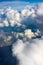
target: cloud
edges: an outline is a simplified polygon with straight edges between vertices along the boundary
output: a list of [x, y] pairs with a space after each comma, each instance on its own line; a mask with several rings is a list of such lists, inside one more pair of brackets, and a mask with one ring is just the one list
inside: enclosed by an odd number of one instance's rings
[[16, 55], [19, 61], [19, 65], [43, 65], [43, 38], [39, 38], [41, 39], [36, 39], [29, 41], [18, 40], [15, 44], [14, 43], [12, 47], [12, 51], [13, 57], [15, 54], [15, 57]]
[[40, 31], [37, 29], [36, 32], [34, 32], [30, 29], [25, 29], [24, 32], [13, 32], [14, 37], [17, 39], [23, 39], [21, 40], [25, 39], [29, 39], [40, 38], [42, 36]]
[[11, 9], [13, 8], [8, 8], [10, 9], [7, 9], [7, 11], [6, 15], [9, 21], [11, 26], [13, 26], [19, 22], [20, 20], [20, 15], [18, 11]]
[[[19, 65], [43, 65], [43, 35], [42, 37], [43, 34], [42, 29], [43, 31], [42, 27], [43, 29], [43, 11], [42, 13], [43, 9], [43, 3], [37, 3], [37, 5], [33, 6], [31, 5], [30, 7], [30, 4], [25, 7], [20, 11], [16, 10], [11, 7], [8, 6], [7, 8], [0, 9], [0, 27], [5, 27], [3, 26], [9, 27], [9, 26], [13, 27], [13, 30], [15, 30], [11, 33], [9, 33], [9, 31], [6, 35], [4, 31], [4, 34], [2, 30], [1, 34], [0, 32], [1, 36], [0, 34], [0, 39], [2, 39], [3, 40], [1, 46], [2, 47], [5, 45], [10, 45], [12, 44], [12, 52], [12, 56], [15, 56], [13, 55], [17, 56], [17, 57], [19, 61]], [[7, 44], [3, 44], [3, 42], [5, 43]], [[7, 36], [6, 37], [7, 34], [9, 35]], [[16, 43], [15, 41], [16, 39]], [[12, 43], [13, 43], [14, 43], [13, 45]]]
[[37, 3], [37, 14], [43, 16], [43, 3], [39, 3], [38, 5]]
[[26, 37], [32, 39], [30, 38], [35, 37], [35, 35], [30, 29], [26, 30], [25, 31], [25, 35]]
[[1, 23], [0, 22], [0, 27], [4, 27], [5, 26]]
[[[0, 7], [0, 27], [5, 27], [3, 26], [10, 27], [8, 26], [14, 27], [16, 24], [18, 27], [22, 26], [23, 28], [23, 24], [26, 28], [27, 27], [31, 29], [33, 24], [33, 28], [36, 28], [41, 30], [42, 32], [42, 26], [43, 28], [42, 24], [43, 26], [43, 11], [42, 13], [43, 9], [43, 3], [38, 3], [34, 5], [30, 5], [32, 4], [30, 2], [29, 5], [27, 5], [22, 9], [20, 11], [16, 10], [9, 6], [5, 8], [3, 8], [1, 9]], [[30, 27], [28, 26], [31, 25]], [[39, 11], [40, 11], [40, 12], [39, 13]]]
[[35, 11], [32, 7], [34, 6], [27, 5], [21, 12], [21, 14], [23, 17], [27, 17], [31, 15], [31, 16], [35, 15]]
[[[3, 12], [2, 10], [0, 13], [0, 21], [2, 21], [2, 23], [4, 26], [10, 26], [8, 25], [14, 26], [15, 24], [20, 25], [20, 19], [21, 21], [20, 17], [20, 13], [16, 10], [14, 10], [10, 7], [6, 8], [7, 9]], [[3, 24], [3, 23], [4, 23], [5, 24]]]
[[7, 19], [3, 21], [3, 25], [7, 27], [9, 26], [9, 24], [7, 20]]

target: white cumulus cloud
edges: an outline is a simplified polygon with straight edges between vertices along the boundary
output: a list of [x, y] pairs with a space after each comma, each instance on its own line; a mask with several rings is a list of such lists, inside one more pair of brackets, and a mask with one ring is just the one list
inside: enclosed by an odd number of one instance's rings
[[25, 30], [25, 35], [26, 37], [32, 39], [30, 38], [35, 37], [35, 34], [30, 30], [32, 29], [29, 29]]
[[[38, 3], [36, 5], [31, 5], [31, 3], [29, 5], [27, 5], [22, 9], [20, 11], [16, 10], [10, 7], [7, 7], [7, 8], [0, 9], [0, 27], [4, 27], [4, 26], [7, 26], [8, 27], [9, 25], [11, 26], [14, 27], [16, 24], [17, 26], [21, 26], [21, 25], [30, 25], [30, 24], [34, 24], [41, 29], [40, 30], [42, 29], [43, 26], [42, 25], [43, 25], [43, 3]], [[39, 24], [39, 23], [41, 23]], [[30, 5], [31, 5], [31, 6]], [[42, 26], [42, 27], [41, 27]]]
[[36, 39], [29, 41], [18, 40], [15, 44], [14, 43], [12, 47], [12, 51], [13, 57], [15, 54], [15, 57], [16, 55], [19, 61], [19, 65], [43, 65], [43, 38], [40, 39]]

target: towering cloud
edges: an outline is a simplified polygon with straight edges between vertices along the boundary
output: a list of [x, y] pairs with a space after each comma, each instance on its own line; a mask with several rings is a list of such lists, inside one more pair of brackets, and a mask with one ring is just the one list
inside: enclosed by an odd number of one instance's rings
[[6, 15], [9, 21], [11, 26], [15, 26], [14, 25], [19, 23], [20, 21], [20, 15], [18, 11], [11, 9], [13, 8], [8, 8], [7, 11]]

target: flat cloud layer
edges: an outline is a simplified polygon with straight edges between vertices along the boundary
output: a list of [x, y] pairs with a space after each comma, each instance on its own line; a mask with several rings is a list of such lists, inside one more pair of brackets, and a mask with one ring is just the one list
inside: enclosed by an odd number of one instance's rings
[[43, 65], [43, 38], [40, 39], [36, 39], [29, 41], [18, 40], [15, 44], [14, 43], [12, 47], [12, 51], [13, 57], [15, 54], [15, 57], [16, 55], [19, 61], [19, 65]]

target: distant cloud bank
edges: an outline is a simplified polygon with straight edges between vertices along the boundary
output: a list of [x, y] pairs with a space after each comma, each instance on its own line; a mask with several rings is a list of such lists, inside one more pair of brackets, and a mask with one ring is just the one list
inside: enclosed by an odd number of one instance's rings
[[[43, 3], [39, 3], [34, 6], [30, 5], [25, 6], [20, 12], [11, 8], [12, 7], [8, 7], [3, 9], [0, 8], [0, 27], [6, 26], [10, 26], [8, 25], [13, 26], [16, 24], [18, 25], [18, 26], [23, 24], [25, 20], [25, 23], [29, 23], [27, 24], [32, 23], [36, 23], [40, 24], [43, 23], [43, 18], [42, 20], [43, 16]], [[28, 19], [29, 19], [29, 20], [28, 21]], [[35, 22], [32, 22], [33, 21]]]

